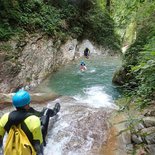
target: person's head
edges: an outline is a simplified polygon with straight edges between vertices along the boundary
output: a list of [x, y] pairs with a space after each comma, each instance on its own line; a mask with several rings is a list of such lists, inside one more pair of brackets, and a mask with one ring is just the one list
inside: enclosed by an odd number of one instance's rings
[[85, 65], [84, 61], [81, 61], [81, 65]]
[[19, 109], [22, 108], [23, 108], [30, 104], [31, 99], [30, 95], [27, 91], [23, 90], [19, 90], [18, 92], [13, 95], [12, 100], [13, 105], [18, 109], [19, 107]]

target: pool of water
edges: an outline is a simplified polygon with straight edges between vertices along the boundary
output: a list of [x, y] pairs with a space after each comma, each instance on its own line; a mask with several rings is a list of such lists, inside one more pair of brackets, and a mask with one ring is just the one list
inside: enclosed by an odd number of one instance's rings
[[[105, 145], [109, 148], [115, 148], [109, 144], [105, 144], [111, 134], [109, 131], [108, 118], [112, 111], [118, 108], [113, 101], [121, 94], [118, 91], [116, 86], [112, 84], [112, 78], [115, 71], [121, 64], [121, 59], [117, 57], [104, 57], [100, 56], [98, 57], [92, 57], [89, 59], [80, 59], [70, 63], [60, 69], [46, 80], [39, 86], [40, 91], [44, 91], [53, 92], [57, 94], [62, 95], [62, 98], [57, 99], [48, 103], [48, 107], [53, 107], [53, 103], [59, 102], [61, 105], [61, 109], [55, 122], [50, 128], [49, 126], [47, 145], [45, 149], [45, 154], [50, 155], [52, 154], [59, 155], [109, 155], [109, 152], [104, 149], [104, 152], [101, 146]], [[87, 71], [83, 72], [79, 71], [81, 61], [84, 61], [87, 67]], [[115, 143], [115, 139], [112, 139], [113, 144]]]
[[[92, 57], [89, 59], [80, 59], [70, 63], [63, 67], [57, 72], [53, 74], [46, 80], [46, 84], [41, 85], [41, 89], [45, 88], [54, 92], [60, 95], [71, 96], [78, 100], [80, 100], [84, 102], [88, 102], [91, 104], [99, 103], [97, 105], [99, 106], [104, 104], [105, 107], [110, 101], [115, 99], [120, 95], [116, 86], [112, 84], [112, 78], [114, 73], [118, 67], [120, 67], [121, 63], [121, 59], [119, 57], [115, 57], [105, 56], [107, 57], [100, 56]], [[87, 67], [87, 70], [83, 72], [80, 71], [80, 61], [84, 61]]]

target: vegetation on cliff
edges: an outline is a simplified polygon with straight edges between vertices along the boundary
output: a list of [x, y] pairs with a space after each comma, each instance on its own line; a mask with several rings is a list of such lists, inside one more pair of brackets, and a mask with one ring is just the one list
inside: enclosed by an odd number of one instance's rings
[[[28, 0], [24, 1], [18, 0], [0, 0], [0, 40], [3, 41], [10, 39], [11, 36], [17, 35], [22, 37], [27, 33], [38, 32], [42, 32], [48, 35], [57, 41], [58, 40], [64, 41], [70, 37], [79, 39], [88, 38], [106, 47], [114, 49], [118, 49], [120, 45], [119, 36], [121, 41], [122, 46], [130, 45], [130, 47], [124, 56], [124, 61], [122, 69], [115, 77], [119, 77], [121, 80], [120, 84], [124, 86], [128, 90], [128, 94], [136, 95], [137, 103], [141, 103], [140, 107], [155, 99], [155, 73], [154, 75], [155, 67], [155, 43], [154, 45], [155, 37], [155, 2], [148, 0], [136, 0], [132, 1], [128, 0], [124, 1], [120, 0], [85, 0], [81, 1], [75, 0], [46, 0]], [[10, 51], [9, 46], [10, 45], [1, 46], [0, 50], [7, 51], [7, 59], [18, 59], [18, 53], [15, 57]]]
[[[145, 106], [155, 100], [155, 43], [154, 45], [155, 39], [155, 2], [147, 0], [133, 1], [128, 0], [126, 1], [117, 1], [117, 3], [120, 3], [119, 8], [117, 7], [115, 11], [117, 13], [121, 12], [121, 17], [117, 18], [118, 17], [115, 13], [115, 20], [118, 24], [118, 32], [122, 32], [122, 45], [130, 45], [130, 48], [126, 52], [123, 59], [123, 66], [116, 77], [118, 77], [122, 80], [120, 84], [124, 86], [127, 91], [127, 94], [132, 96], [136, 104], [141, 108]], [[123, 26], [119, 26], [122, 22]], [[131, 29], [131, 25], [135, 25]], [[129, 31], [129, 24], [130, 26], [130, 31]], [[134, 35], [136, 37], [130, 37]]]
[[109, 48], [115, 49], [119, 49], [119, 40], [114, 31], [114, 23], [112, 19], [107, 12], [107, 10], [102, 1], [103, 0], [94, 0], [74, 1], [64, 0], [66, 1], [59, 0], [57, 1], [53, 0], [49, 1], [37, 0], [28, 0], [24, 1], [18, 0], [12, 1], [14, 0], [0, 0], [0, 40], [8, 40], [11, 36], [16, 35], [22, 35], [27, 32], [31, 33], [32, 32], [39, 32], [37, 31], [43, 32], [54, 38], [56, 40], [61, 39], [59, 40], [64, 41], [70, 37], [76, 38], [80, 39], [86, 37], [96, 42], [101, 45], [103, 45]]

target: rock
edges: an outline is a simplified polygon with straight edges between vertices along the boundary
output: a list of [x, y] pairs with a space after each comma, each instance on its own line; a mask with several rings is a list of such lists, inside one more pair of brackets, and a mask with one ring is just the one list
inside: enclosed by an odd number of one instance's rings
[[0, 62], [1, 64], [4, 60], [6, 56], [6, 54], [4, 53], [0, 53]]
[[155, 111], [148, 111], [148, 112], [143, 115], [145, 116], [155, 116]]
[[155, 155], [155, 144], [151, 144], [153, 145], [147, 145], [147, 148], [149, 149], [148, 153], [149, 151], [149, 155]]
[[142, 138], [139, 136], [135, 134], [131, 134], [133, 135], [131, 137], [133, 142], [137, 144], [139, 144], [143, 142]]
[[32, 93], [31, 96], [32, 103], [44, 103], [50, 100], [54, 100], [59, 97], [58, 95], [51, 93]]
[[12, 94], [8, 94], [0, 93], [0, 104], [8, 103], [12, 103], [11, 97], [12, 99]]
[[145, 127], [146, 127], [149, 128], [147, 127], [155, 126], [155, 117], [144, 117], [143, 120]]
[[[141, 145], [140, 147], [136, 148], [136, 152], [135, 155], [148, 155], [147, 153]], [[133, 152], [132, 153], [133, 154]], [[151, 155], [149, 154], [149, 155]]]
[[147, 144], [155, 144], [155, 127], [148, 127], [150, 128], [145, 128], [141, 130], [141, 134], [144, 135], [144, 138]]
[[[32, 93], [30, 94], [31, 96], [31, 102], [34, 103], [44, 103], [50, 100], [55, 100], [58, 96], [59, 98], [59, 96], [53, 93]], [[12, 105], [12, 96], [14, 93], [7, 94], [1, 93], [0, 94], [0, 107], [1, 109], [8, 106]]]
[[134, 126], [135, 131], [137, 131], [141, 130], [145, 128], [143, 124], [144, 123], [138, 123], [138, 124]]
[[127, 144], [126, 148], [128, 153], [132, 154], [130, 153], [133, 152], [133, 144]]

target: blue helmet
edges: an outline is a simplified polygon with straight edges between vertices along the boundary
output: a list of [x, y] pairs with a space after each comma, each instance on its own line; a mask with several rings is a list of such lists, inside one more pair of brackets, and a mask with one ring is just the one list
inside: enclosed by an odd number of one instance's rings
[[81, 61], [81, 65], [84, 65], [85, 64], [84, 61]]
[[30, 95], [27, 91], [23, 90], [19, 90], [14, 96], [13, 94], [12, 101], [14, 106], [17, 107], [22, 107], [30, 103], [31, 99]]

